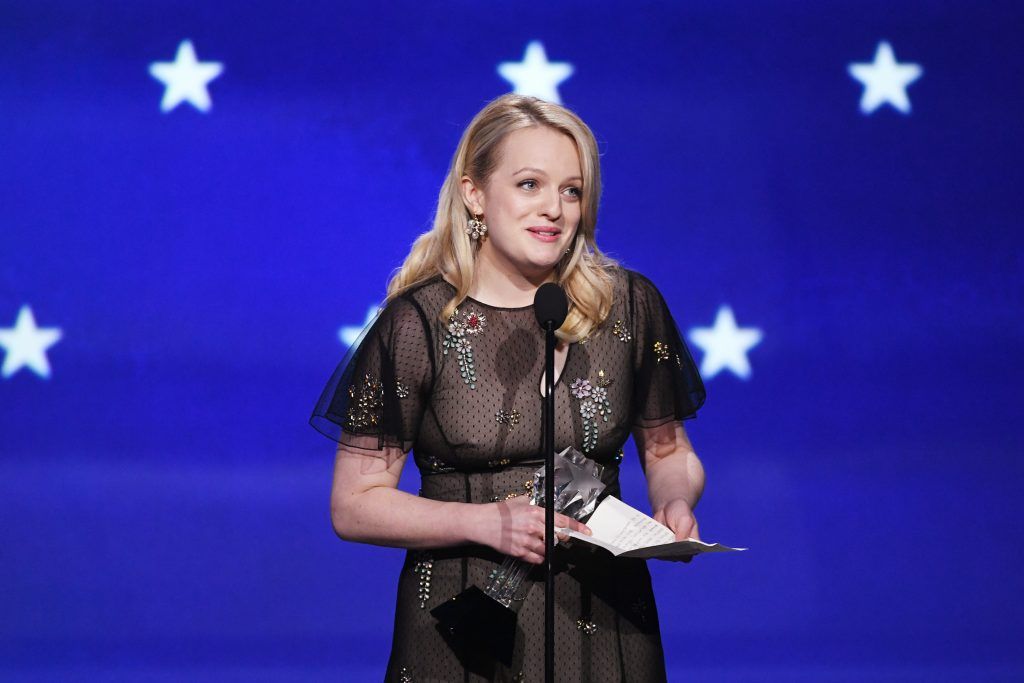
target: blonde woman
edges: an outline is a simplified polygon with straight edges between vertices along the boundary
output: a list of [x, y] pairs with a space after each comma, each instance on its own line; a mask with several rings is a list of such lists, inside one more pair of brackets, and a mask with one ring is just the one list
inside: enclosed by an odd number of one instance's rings
[[[569, 295], [570, 313], [558, 333], [556, 356], [556, 451], [571, 445], [604, 466], [605, 494], [621, 496], [617, 477], [623, 444], [632, 432], [643, 463], [653, 515], [682, 538], [699, 536], [693, 510], [702, 492], [705, 475], [681, 424], [704, 403], [704, 387], [667, 307], [653, 283], [602, 255], [594, 239], [601, 178], [597, 148], [591, 129], [567, 108], [533, 98], [508, 94], [485, 105], [465, 130], [442, 187], [433, 228], [419, 237], [389, 286], [386, 306], [328, 383], [311, 419], [315, 427], [338, 440], [331, 503], [333, 526], [342, 539], [410, 549], [399, 579], [394, 635], [386, 681], [542, 680], [544, 580], [539, 567], [522, 586], [512, 666], [443, 638], [429, 610], [471, 585], [483, 586], [507, 554], [540, 565], [544, 554], [543, 509], [529, 505], [526, 484], [542, 462], [541, 410], [544, 340], [531, 306], [541, 283], [558, 281]], [[659, 625], [646, 562], [557, 546], [556, 551], [556, 672], [565, 681], [657, 681], [666, 679]], [[418, 497], [396, 489], [410, 450], [423, 479]], [[588, 532], [585, 525], [558, 514], [555, 525]]]

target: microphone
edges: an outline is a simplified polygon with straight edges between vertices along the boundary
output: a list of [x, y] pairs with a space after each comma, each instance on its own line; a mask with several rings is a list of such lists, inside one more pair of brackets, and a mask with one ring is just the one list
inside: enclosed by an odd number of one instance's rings
[[542, 328], [547, 329], [547, 324], [552, 323], [552, 329], [558, 329], [563, 324], [568, 313], [568, 301], [564, 291], [557, 283], [549, 282], [541, 285], [535, 293], [534, 310], [537, 321]]
[[554, 681], [554, 620], [555, 589], [552, 559], [554, 552], [554, 535], [555, 468], [554, 461], [555, 439], [555, 421], [554, 380], [556, 336], [554, 331], [563, 324], [568, 313], [568, 302], [565, 292], [557, 283], [549, 282], [540, 286], [535, 293], [534, 310], [537, 321], [545, 331], [545, 370], [542, 409], [542, 435], [545, 464], [544, 498], [545, 502], [545, 556], [544, 560], [545, 578], [545, 645], [544, 649], [545, 669], [545, 683]]

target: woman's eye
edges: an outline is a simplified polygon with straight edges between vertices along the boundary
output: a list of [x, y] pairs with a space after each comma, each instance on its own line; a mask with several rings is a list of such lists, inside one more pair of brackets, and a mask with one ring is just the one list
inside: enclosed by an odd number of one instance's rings
[[[526, 189], [533, 189], [536, 185], [536, 181], [532, 180], [526, 180], [519, 183], [520, 186]], [[530, 187], [524, 187], [529, 185]]]
[[567, 189], [574, 197], [578, 199], [582, 197], [582, 190], [577, 187], [571, 187]]

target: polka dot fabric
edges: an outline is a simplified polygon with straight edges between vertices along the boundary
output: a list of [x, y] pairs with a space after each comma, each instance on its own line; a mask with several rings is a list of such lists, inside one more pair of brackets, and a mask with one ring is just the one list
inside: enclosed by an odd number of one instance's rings
[[[531, 308], [498, 308], [467, 298], [450, 321], [441, 321], [439, 312], [455, 293], [455, 288], [439, 277], [389, 303], [327, 384], [310, 421], [320, 431], [364, 452], [382, 452], [386, 445], [412, 451], [423, 480], [420, 496], [441, 500], [486, 503], [521, 493], [542, 461], [541, 413], [544, 340]], [[704, 400], [704, 386], [669, 311], [656, 287], [640, 274], [620, 268], [615, 271], [615, 301], [609, 318], [587, 339], [571, 345], [556, 384], [556, 450], [572, 446], [604, 466], [605, 494], [620, 496], [618, 481], [620, 450], [633, 428], [693, 417]], [[399, 580], [394, 637], [386, 681], [539, 681], [543, 679], [543, 571], [534, 571], [521, 588], [517, 631], [511, 667], [443, 639], [429, 610], [471, 585], [483, 586], [504, 557], [487, 547], [470, 545], [408, 552]], [[560, 546], [556, 547], [556, 667], [559, 681], [657, 681], [665, 678], [658, 618], [645, 561], [614, 559], [604, 551]]]

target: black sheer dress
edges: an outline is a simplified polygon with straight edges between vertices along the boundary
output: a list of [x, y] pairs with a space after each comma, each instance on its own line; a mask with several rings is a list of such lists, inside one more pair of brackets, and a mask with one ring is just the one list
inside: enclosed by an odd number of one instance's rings
[[[439, 276], [389, 303], [335, 372], [317, 404], [311, 422], [318, 430], [348, 445], [374, 454], [389, 445], [412, 451], [422, 477], [421, 496], [444, 501], [488, 503], [525, 493], [534, 471], [542, 464], [541, 412], [544, 339], [531, 308], [496, 308], [467, 297], [449, 322], [440, 321], [440, 312], [456, 290]], [[703, 384], [666, 304], [653, 284], [637, 272], [615, 269], [615, 303], [608, 319], [585, 340], [571, 344], [556, 386], [556, 451], [571, 445], [604, 466], [605, 493], [621, 497], [617, 479], [623, 445], [633, 428], [693, 417], [705, 398]], [[544, 584], [542, 567], [531, 573], [518, 593], [521, 602], [512, 667], [490, 659], [486, 654], [448, 645], [429, 610], [473, 584], [483, 587], [504, 556], [486, 546], [466, 545], [409, 552], [399, 578], [394, 634], [386, 681], [539, 681], [543, 679]], [[559, 681], [664, 681], [664, 660], [657, 613], [645, 560], [613, 558], [607, 551], [556, 546], [556, 672]]]

